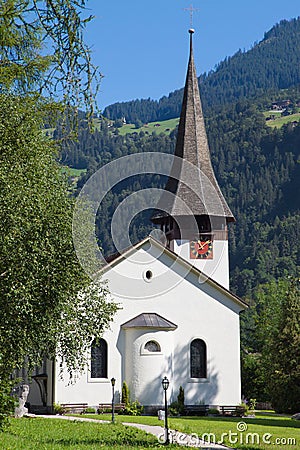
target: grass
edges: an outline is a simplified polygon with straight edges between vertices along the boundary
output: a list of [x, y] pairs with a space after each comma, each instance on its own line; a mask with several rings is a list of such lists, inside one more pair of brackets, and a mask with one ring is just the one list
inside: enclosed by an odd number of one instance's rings
[[[22, 419], [11, 419], [11, 425], [6, 432], [0, 433], [0, 446], [1, 450], [64, 450], [68, 449], [77, 450], [107, 450], [111, 449], [116, 450], [140, 450], [152, 448], [163, 448], [163, 446], [158, 444], [156, 437], [135, 428], [125, 427], [120, 424], [109, 424], [85, 423], [77, 421], [72, 422], [65, 420], [36, 418], [32, 419], [24, 418]], [[171, 448], [179, 448], [172, 445]]]
[[61, 170], [63, 170], [61, 171], [67, 175], [67, 176], [72, 177], [79, 177], [82, 173], [86, 173], [87, 169], [79, 169], [71, 168], [67, 166], [63, 166]]
[[120, 128], [118, 128], [120, 136], [121, 135], [125, 135], [129, 133], [139, 133], [142, 131], [149, 134], [150, 135], [154, 132], [158, 133], [170, 134], [171, 131], [175, 129], [179, 122], [179, 118], [174, 118], [176, 119], [170, 119], [165, 121], [161, 121], [151, 122], [146, 125], [145, 125], [138, 129], [132, 124], [128, 124], [124, 125]]
[[[271, 448], [281, 450], [295, 450], [300, 447], [300, 421], [293, 420], [289, 417], [272, 414], [257, 414], [255, 418], [236, 418], [230, 417], [226, 418], [222, 417], [218, 418], [212, 417], [192, 417], [170, 418], [169, 423], [169, 427], [188, 434], [196, 433], [200, 437], [208, 438], [208, 434], [212, 433], [215, 437], [215, 442], [222, 442], [229, 447], [244, 450], [266, 450]], [[116, 422], [134, 422], [152, 425], [164, 425], [155, 417], [142, 416], [138, 417], [117, 415]], [[104, 420], [110, 420], [110, 415], [103, 414], [99, 416], [95, 415], [90, 417], [98, 417]], [[248, 428], [244, 431], [239, 431], [239, 428], [245, 426]], [[211, 442], [213, 442], [213, 436], [211, 436]], [[242, 423], [244, 425], [237, 425]]]
[[[120, 422], [133, 422], [151, 425], [164, 425], [156, 417], [142, 416], [137, 417], [116, 415], [116, 424], [93, 423], [55, 419], [36, 418], [32, 419], [11, 419], [11, 427], [0, 435], [0, 450], [64, 450], [68, 449], [77, 450], [110, 450], [129, 450], [133, 449], [140, 450], [152, 448], [164, 448], [155, 437], [135, 428], [122, 426]], [[170, 418], [169, 427], [190, 434], [195, 433], [200, 437], [208, 438], [208, 433], [215, 437], [216, 442], [222, 441], [225, 445], [242, 450], [262, 450], [275, 449], [296, 450], [300, 445], [300, 421], [292, 420], [288, 417], [271, 414], [257, 414], [255, 418], [229, 418], [191, 417]], [[96, 419], [111, 420], [111, 414], [96, 415], [98, 414], [80, 416]], [[248, 428], [242, 432], [241, 424]], [[169, 448], [180, 448], [171, 444]], [[294, 438], [294, 442], [288, 441]]]
[[300, 119], [300, 113], [297, 113], [286, 116], [281, 116], [281, 113], [275, 112], [266, 112], [264, 113], [265, 117], [269, 117], [271, 114], [274, 115], [275, 119], [266, 121], [266, 124], [274, 129], [275, 127], [280, 128], [285, 124], [295, 121], [299, 121]]

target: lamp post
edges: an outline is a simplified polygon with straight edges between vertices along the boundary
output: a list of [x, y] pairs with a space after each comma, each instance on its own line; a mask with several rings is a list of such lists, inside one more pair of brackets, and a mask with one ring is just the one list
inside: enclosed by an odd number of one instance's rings
[[112, 392], [112, 422], [113, 424], [115, 420], [114, 415], [114, 396], [115, 380], [116, 382], [115, 378], [111, 378]]
[[165, 401], [165, 444], [167, 445], [170, 443], [169, 438], [168, 421], [168, 417], [167, 398], [167, 390], [169, 386], [169, 381], [167, 377], [165, 376], [162, 381], [162, 386], [164, 391]]

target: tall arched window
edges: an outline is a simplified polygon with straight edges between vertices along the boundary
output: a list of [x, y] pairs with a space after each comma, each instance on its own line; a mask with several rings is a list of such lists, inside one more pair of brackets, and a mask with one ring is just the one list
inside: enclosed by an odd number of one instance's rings
[[207, 378], [207, 358], [206, 345], [204, 341], [200, 339], [196, 339], [191, 342], [190, 349], [190, 366], [191, 378]]
[[107, 344], [105, 340], [101, 338], [98, 343], [94, 340], [91, 347], [91, 378], [107, 378]]

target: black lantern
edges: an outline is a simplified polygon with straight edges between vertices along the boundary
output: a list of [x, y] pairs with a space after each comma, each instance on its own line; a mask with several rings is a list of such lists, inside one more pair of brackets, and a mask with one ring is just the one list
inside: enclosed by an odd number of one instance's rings
[[166, 391], [168, 389], [169, 385], [169, 381], [167, 377], [165, 376], [162, 381], [163, 390]]
[[115, 420], [114, 415], [114, 391], [116, 379], [115, 378], [111, 378], [112, 392], [112, 422], [114, 423]]
[[169, 381], [167, 377], [165, 376], [162, 380], [162, 386], [164, 391], [165, 403], [165, 443], [167, 446], [170, 442], [169, 439], [168, 420], [168, 416], [167, 397], [167, 390], [169, 386]]

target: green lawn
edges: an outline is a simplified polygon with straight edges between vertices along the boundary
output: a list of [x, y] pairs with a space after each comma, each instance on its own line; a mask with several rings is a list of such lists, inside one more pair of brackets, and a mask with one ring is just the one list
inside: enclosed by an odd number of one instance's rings
[[[246, 450], [259, 450], [276, 449], [297, 450], [300, 446], [300, 421], [293, 420], [288, 417], [271, 414], [257, 414], [255, 418], [235, 418], [193, 417], [169, 418], [169, 428], [178, 430], [188, 434], [196, 433], [199, 437], [203, 437], [207, 440], [208, 434], [212, 434], [210, 439], [212, 443], [215, 435], [215, 442], [222, 442], [230, 447]], [[164, 424], [155, 417], [150, 417], [144, 416], [136, 417], [119, 415], [115, 417], [117, 422], [135, 422], [152, 425], [162, 425]], [[98, 417], [104, 420], [110, 420], [111, 416], [107, 413], [99, 416], [96, 415], [88, 417]], [[246, 426], [248, 428], [243, 431]]]
[[[64, 420], [36, 418], [32, 419], [12, 419], [10, 427], [4, 432], [0, 434], [0, 450], [63, 450], [67, 449], [78, 450], [96, 450], [100, 449], [127, 450], [134, 449], [165, 448], [159, 444], [156, 438], [137, 429], [124, 426], [117, 422], [134, 422], [152, 425], [164, 425], [155, 417], [140, 416], [136, 417], [116, 415], [116, 424], [112, 424], [73, 422]], [[170, 418], [169, 427], [190, 434], [194, 433], [198, 436], [207, 439], [210, 434], [210, 442], [214, 441], [213, 436], [215, 436], [215, 442], [222, 442], [230, 447], [242, 450], [259, 450], [276, 449], [297, 450], [300, 446], [300, 421], [292, 420], [288, 417], [272, 415], [264, 415], [260, 414], [253, 418], [229, 418], [192, 417]], [[111, 420], [111, 414], [81, 416], [96, 419]], [[178, 446], [172, 445], [168, 448], [179, 448]]]
[[[25, 418], [21, 419], [12, 419], [10, 427], [4, 432], [0, 433], [0, 450], [64, 450], [68, 449], [73, 450], [111, 450], [124, 450], [158, 448], [163, 448], [163, 446], [158, 444], [156, 437], [148, 434], [135, 428], [125, 427], [119, 424], [114, 425], [110, 424], [84, 423], [77, 421], [73, 422], [65, 420], [36, 418], [32, 419]], [[179, 448], [172, 445], [171, 448]]]

